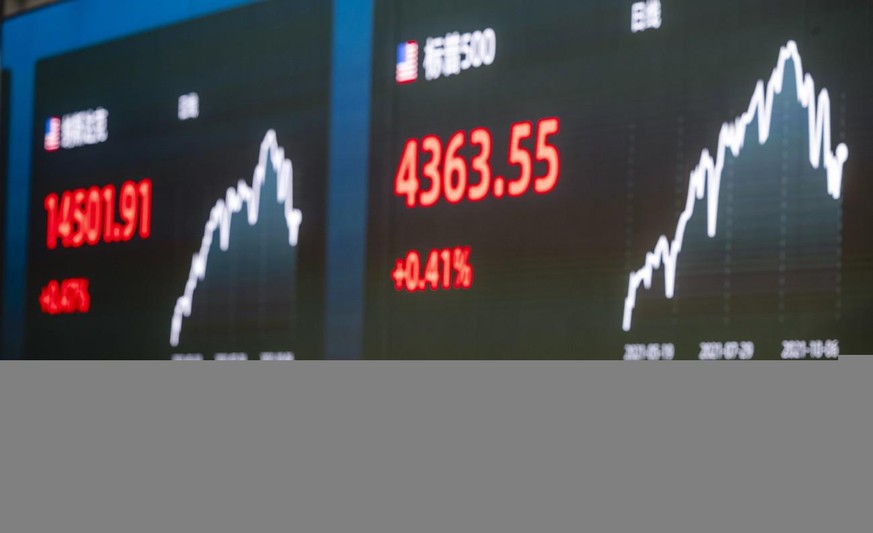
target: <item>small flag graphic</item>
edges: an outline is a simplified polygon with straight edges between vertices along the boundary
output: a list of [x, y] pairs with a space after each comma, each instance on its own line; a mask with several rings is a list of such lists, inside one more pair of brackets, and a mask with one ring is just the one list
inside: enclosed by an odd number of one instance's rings
[[417, 80], [418, 74], [418, 45], [416, 41], [408, 41], [398, 45], [397, 51], [396, 80], [398, 84], [404, 84], [411, 83]]
[[45, 136], [44, 143], [45, 150], [51, 152], [56, 151], [60, 148], [61, 140], [61, 119], [58, 117], [51, 117], [46, 122]]

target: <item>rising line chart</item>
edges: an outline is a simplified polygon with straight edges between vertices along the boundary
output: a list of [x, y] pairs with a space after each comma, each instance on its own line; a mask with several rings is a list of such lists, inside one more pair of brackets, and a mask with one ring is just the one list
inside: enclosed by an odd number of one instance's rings
[[653, 251], [647, 253], [644, 266], [630, 274], [622, 324], [624, 332], [630, 331], [637, 295], [641, 285], [649, 291], [655, 271], [664, 268], [665, 298], [673, 299], [679, 255], [682, 249], [686, 227], [694, 213], [697, 202], [706, 196], [707, 220], [707, 233], [709, 238], [716, 237], [720, 187], [727, 149], [737, 158], [744, 146], [748, 129], [757, 118], [759, 144], [764, 145], [769, 138], [775, 97], [782, 92], [786, 66], [790, 60], [794, 67], [798, 101], [808, 112], [809, 140], [809, 162], [814, 169], [820, 168], [822, 160], [827, 174], [827, 193], [832, 199], [840, 200], [844, 166], [849, 154], [848, 146], [841, 143], [833, 150], [831, 140], [831, 109], [829, 93], [826, 88], [816, 95], [815, 83], [811, 75], [803, 71], [802, 61], [796, 42], [790, 40], [780, 51], [778, 62], [768, 82], [758, 81], [747, 110], [732, 122], [724, 123], [721, 127], [715, 159], [707, 148], [702, 151], [698, 165], [691, 173], [685, 208], [681, 214], [672, 241], [665, 234], [659, 238]]
[[219, 231], [219, 246], [222, 251], [228, 251], [230, 244], [230, 232], [233, 216], [246, 208], [247, 220], [250, 227], [258, 223], [261, 191], [266, 179], [268, 163], [277, 175], [276, 201], [283, 205], [285, 218], [289, 235], [289, 244], [293, 247], [297, 246], [300, 226], [302, 222], [302, 212], [294, 206], [293, 189], [293, 166], [291, 161], [285, 157], [285, 149], [278, 145], [275, 130], [269, 130], [261, 143], [258, 163], [254, 170], [251, 187], [241, 179], [236, 187], [228, 187], [225, 198], [217, 200], [206, 223], [199, 251], [193, 256], [188, 278], [183, 295], [178, 298], [176, 302], [171, 323], [170, 344], [174, 347], [178, 346], [182, 330], [183, 319], [191, 316], [193, 304], [193, 296], [199, 282], [205, 279], [209, 254], [212, 247], [215, 231]]

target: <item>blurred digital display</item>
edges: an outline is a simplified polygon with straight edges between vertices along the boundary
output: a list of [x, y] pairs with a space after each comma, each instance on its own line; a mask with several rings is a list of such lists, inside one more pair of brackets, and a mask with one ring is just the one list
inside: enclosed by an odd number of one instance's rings
[[868, 317], [873, 309], [873, 216], [868, 206], [873, 190], [873, 68], [873, 5], [861, 0], [614, 1], [376, 0], [364, 354], [369, 358], [482, 359], [833, 359], [844, 353], [870, 353], [873, 339]]
[[[15, 184], [28, 179], [26, 232], [0, 230], [28, 243], [24, 260], [12, 245], [5, 287], [19, 289], [18, 272], [24, 276], [23, 357], [41, 359], [287, 360], [324, 358], [326, 338], [355, 350], [333, 356], [396, 359], [830, 360], [873, 350], [873, 242], [870, 238], [873, 159], [873, 4], [865, 0], [756, 1], [626, 0], [445, 0], [374, 0], [372, 55], [370, 109], [349, 105], [348, 71], [364, 53], [332, 56], [332, 35], [348, 38], [370, 19], [345, 27], [329, 2], [268, 0], [38, 60], [35, 66], [30, 166], [16, 164]], [[342, 208], [327, 209], [328, 191], [336, 206], [366, 206], [366, 225]], [[8, 75], [4, 71], [0, 128], [9, 120]], [[349, 256], [362, 245], [363, 269]], [[354, 125], [358, 112], [370, 135]], [[4, 306], [19, 307], [11, 290]], [[349, 188], [366, 185], [365, 199]]]
[[327, 133], [331, 40], [331, 4], [314, 0], [290, 2], [275, 0], [256, 4], [41, 61], [37, 64], [26, 298], [25, 356], [35, 358], [94, 358], [251, 359], [284, 360], [322, 357], [323, 338]]

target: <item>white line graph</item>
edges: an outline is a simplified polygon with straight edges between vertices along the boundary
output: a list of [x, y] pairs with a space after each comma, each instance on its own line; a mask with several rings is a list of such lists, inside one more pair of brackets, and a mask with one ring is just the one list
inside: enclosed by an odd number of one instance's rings
[[782, 92], [786, 66], [789, 60], [793, 63], [797, 90], [798, 101], [808, 112], [809, 140], [809, 161], [813, 168], [819, 169], [824, 155], [824, 165], [827, 172], [827, 192], [834, 199], [840, 199], [842, 186], [843, 168], [849, 154], [848, 147], [841, 143], [832, 151], [830, 98], [827, 89], [823, 89], [816, 98], [815, 84], [811, 75], [803, 71], [802, 60], [795, 42], [790, 40], [780, 51], [778, 62], [767, 84], [759, 79], [747, 110], [733, 121], [722, 125], [715, 160], [707, 149], [703, 149], [698, 165], [691, 173], [685, 209], [680, 216], [672, 242], [663, 234], [659, 239], [653, 251], [646, 254], [645, 266], [630, 274], [622, 326], [625, 331], [630, 331], [637, 293], [641, 285], [650, 290], [654, 272], [663, 266], [666, 298], [673, 299], [678, 258], [682, 248], [686, 227], [693, 214], [697, 201], [707, 197], [707, 234], [712, 239], [716, 234], [720, 186], [727, 148], [736, 158], [744, 147], [747, 130], [754, 120], [758, 118], [758, 142], [762, 145], [768, 141], [775, 97]]
[[253, 227], [258, 221], [261, 191], [266, 178], [267, 164], [271, 165], [277, 176], [277, 202], [284, 205], [284, 213], [289, 235], [289, 243], [293, 248], [297, 245], [300, 226], [302, 222], [302, 212], [294, 207], [293, 196], [293, 166], [291, 161], [285, 158], [284, 149], [278, 145], [275, 130], [269, 130], [261, 144], [258, 164], [254, 170], [251, 188], [245, 181], [240, 180], [236, 187], [228, 188], [224, 199], [219, 199], [212, 208], [203, 235], [200, 249], [193, 257], [184, 294], [177, 299], [171, 324], [170, 344], [174, 347], [178, 346], [183, 320], [192, 314], [193, 296], [199, 282], [205, 279], [209, 253], [211, 249], [215, 231], [219, 230], [219, 244], [222, 251], [227, 251], [229, 247], [231, 223], [234, 215], [246, 207], [248, 224]]

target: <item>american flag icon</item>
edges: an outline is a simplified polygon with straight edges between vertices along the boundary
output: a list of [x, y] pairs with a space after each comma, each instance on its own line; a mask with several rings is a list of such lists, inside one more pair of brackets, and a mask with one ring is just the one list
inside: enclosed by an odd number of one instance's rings
[[44, 143], [45, 150], [51, 152], [56, 151], [60, 148], [61, 140], [61, 119], [58, 117], [51, 117], [46, 122], [45, 136]]
[[418, 74], [418, 45], [416, 41], [408, 41], [397, 46], [396, 83], [401, 84], [411, 83], [417, 80]]

